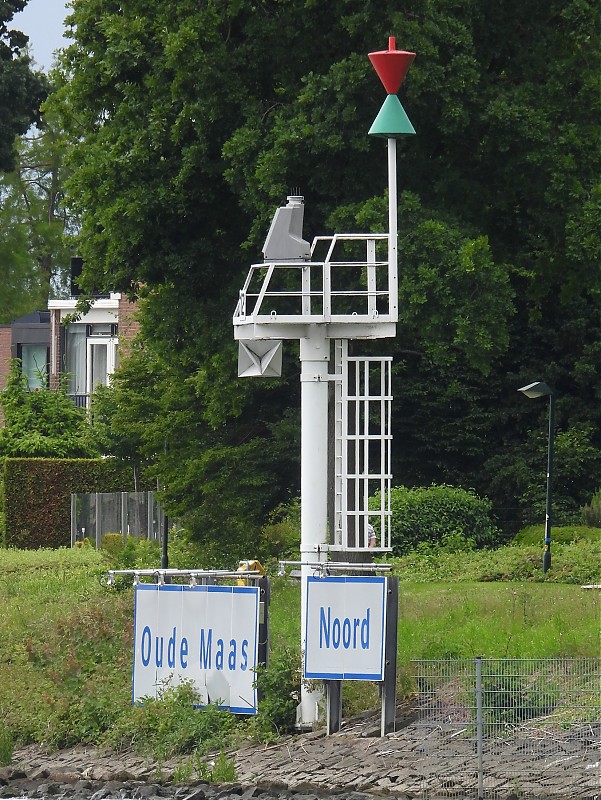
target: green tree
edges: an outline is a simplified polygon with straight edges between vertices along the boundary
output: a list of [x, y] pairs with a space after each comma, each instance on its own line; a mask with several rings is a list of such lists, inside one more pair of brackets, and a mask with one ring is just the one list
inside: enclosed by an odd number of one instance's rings
[[[225, 502], [232, 503], [232, 531], [245, 529], [244, 510], [252, 503], [251, 519], [298, 489], [297, 451], [289, 445], [297, 435], [298, 381], [296, 366], [287, 362], [282, 380], [238, 382], [229, 319], [249, 261], [255, 259], [272, 213], [292, 185], [306, 196], [306, 238], [342, 227], [385, 229], [385, 149], [366, 134], [385, 96], [365, 54], [384, 46], [392, 30], [400, 46], [418, 52], [400, 96], [418, 133], [399, 145], [401, 315], [397, 340], [381, 345], [395, 355], [395, 475], [406, 485], [434, 480], [491, 492], [498, 515], [510, 525], [521, 515], [522, 484], [514, 468], [529, 431], [542, 427], [545, 408], [521, 404], [514, 389], [537, 377], [549, 381], [566, 400], [558, 405], [558, 431], [590, 424], [591, 437], [576, 471], [573, 499], [584, 488], [601, 446], [599, 416], [601, 298], [598, 273], [599, 57], [593, 32], [599, 28], [599, 8], [586, 0], [490, 3], [479, 0], [382, 4], [294, 0], [208, 4], [101, 0], [81, 0], [71, 15], [74, 42], [62, 58], [64, 81], [51, 101], [72, 138], [69, 202], [82, 221], [80, 249], [86, 260], [86, 286], [146, 293], [143, 334], [162, 378], [147, 389], [162, 395], [150, 418], [154, 441], [141, 443], [147, 455], [153, 448], [158, 471], [174, 503], [194, 516], [201, 536], [223, 520]], [[141, 403], [120, 409], [123, 424], [142, 426]], [[502, 469], [508, 474], [505, 487], [496, 480]]]
[[66, 143], [62, 133], [50, 115], [46, 115], [43, 129], [32, 129], [27, 136], [22, 136], [16, 147], [17, 166], [13, 173], [0, 174], [0, 282], [7, 289], [0, 294], [0, 321], [7, 322], [23, 314], [46, 306], [50, 294], [60, 295], [66, 284], [72, 244], [74, 224], [65, 207], [63, 190], [64, 174], [63, 160]]
[[[41, 308], [47, 299], [40, 273], [30, 256], [26, 228], [17, 222], [20, 218], [20, 208], [19, 199], [7, 193], [0, 197], [0, 279], [2, 286], [0, 293], [0, 323], [6, 323], [37, 308]], [[0, 184], [4, 182], [0, 176]]]
[[15, 359], [12, 363], [10, 372], [5, 389], [0, 394], [0, 401], [4, 415], [4, 427], [0, 428], [0, 455], [13, 457], [80, 458], [95, 456], [99, 453], [94, 444], [85, 412], [75, 406], [63, 387], [56, 391], [45, 388], [29, 391], [26, 376], [22, 375], [20, 361]]
[[13, 171], [16, 165], [15, 140], [17, 136], [24, 134], [33, 123], [40, 121], [40, 106], [48, 91], [48, 86], [44, 74], [32, 70], [31, 59], [27, 53], [28, 36], [9, 27], [14, 15], [26, 6], [28, 0], [4, 0], [0, 7], [0, 171], [7, 172]]

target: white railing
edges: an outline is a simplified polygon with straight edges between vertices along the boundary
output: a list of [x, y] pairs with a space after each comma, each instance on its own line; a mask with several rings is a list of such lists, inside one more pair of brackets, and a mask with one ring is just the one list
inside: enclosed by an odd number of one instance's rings
[[[396, 297], [392, 298], [388, 257], [381, 261], [377, 257], [377, 242], [388, 242], [388, 234], [336, 234], [332, 236], [319, 236], [314, 239], [311, 249], [311, 260], [272, 261], [252, 265], [240, 294], [234, 315], [234, 325], [249, 323], [351, 323], [396, 322], [397, 314]], [[354, 249], [357, 243], [365, 245], [365, 254], [359, 258], [335, 257], [341, 249]], [[326, 249], [323, 260], [316, 260], [316, 251]]]

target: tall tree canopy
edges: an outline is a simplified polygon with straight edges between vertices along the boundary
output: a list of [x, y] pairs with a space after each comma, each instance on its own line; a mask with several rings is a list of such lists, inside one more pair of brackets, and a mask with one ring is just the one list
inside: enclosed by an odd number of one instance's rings
[[28, 36], [10, 27], [14, 15], [24, 9], [28, 0], [4, 0], [0, 5], [0, 171], [11, 172], [16, 166], [15, 137], [26, 133], [29, 127], [40, 119], [40, 105], [47, 94], [48, 86], [44, 75], [32, 69], [31, 59], [27, 53]]
[[59, 165], [62, 157], [56, 129], [49, 122], [42, 123], [41, 106], [49, 90], [49, 79], [42, 73], [34, 70], [27, 50], [28, 36], [10, 26], [14, 15], [24, 9], [28, 0], [6, 0], [0, 3], [0, 322], [8, 322], [16, 317], [45, 306], [48, 299], [51, 281], [58, 274], [57, 255], [65, 251], [62, 237], [64, 225], [59, 213]]
[[[524, 406], [514, 389], [539, 377], [558, 388], [558, 424], [579, 455], [564, 489], [567, 509], [573, 511], [599, 483], [601, 302], [599, 270], [599, 56], [595, 44], [600, 8], [589, 0], [453, 1], [241, 0], [230, 2], [78, 0], [70, 18], [74, 41], [63, 57], [64, 83], [51, 101], [73, 136], [69, 201], [82, 220], [80, 243], [87, 285], [144, 294], [144, 351], [116, 388], [131, 411], [123, 430], [144, 456], [154, 459], [176, 513], [191, 513], [198, 534], [209, 538], [226, 519], [229, 531], [254, 528], [268, 509], [297, 489], [298, 367], [289, 357], [282, 380], [244, 383], [236, 379], [230, 316], [249, 261], [255, 260], [272, 213], [293, 186], [306, 196], [306, 237], [339, 229], [386, 229], [386, 157], [381, 145], [366, 135], [385, 95], [365, 55], [396, 35], [398, 45], [418, 53], [402, 92], [402, 101], [418, 133], [400, 145], [400, 319], [397, 338], [387, 346], [396, 355], [395, 476], [406, 484], [444, 480], [491, 493], [499, 513], [515, 521], [530, 506], [545, 410], [540, 403]], [[138, 395], [159, 392], [151, 404]]]
[[64, 171], [63, 160], [66, 144], [63, 134], [50, 115], [45, 115], [43, 129], [36, 128], [20, 138], [16, 146], [16, 166], [14, 171], [0, 175], [0, 306], [0, 322], [8, 322], [19, 316], [46, 306], [50, 294], [58, 295], [66, 288], [71, 251], [71, 240], [75, 227], [65, 208], [63, 191]]

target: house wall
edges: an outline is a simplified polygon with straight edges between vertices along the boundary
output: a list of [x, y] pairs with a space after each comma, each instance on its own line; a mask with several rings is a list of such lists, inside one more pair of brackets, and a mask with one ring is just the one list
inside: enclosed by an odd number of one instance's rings
[[57, 390], [59, 386], [62, 360], [62, 350], [63, 338], [61, 335], [61, 313], [60, 309], [50, 309], [50, 360], [49, 385], [52, 390]]
[[[10, 371], [11, 350], [12, 342], [12, 333], [10, 325], [0, 325], [0, 392], [5, 388], [8, 375]], [[4, 412], [0, 404], [0, 427], [4, 426]]]
[[7, 378], [10, 371], [10, 361], [12, 356], [11, 352], [12, 344], [12, 330], [10, 325], [0, 325], [0, 391], [5, 387]]
[[120, 356], [123, 357], [127, 356], [131, 349], [131, 345], [133, 340], [140, 330], [140, 324], [136, 318], [137, 310], [137, 304], [128, 300], [124, 295], [120, 296], [118, 308], [118, 326], [119, 348]]

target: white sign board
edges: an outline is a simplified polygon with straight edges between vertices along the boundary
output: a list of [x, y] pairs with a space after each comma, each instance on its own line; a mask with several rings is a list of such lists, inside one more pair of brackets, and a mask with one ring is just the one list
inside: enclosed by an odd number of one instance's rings
[[386, 607], [386, 577], [337, 577], [315, 578], [309, 577], [307, 588], [305, 665], [304, 672], [305, 678], [317, 678], [335, 680], [384, 680], [385, 623]]
[[257, 663], [259, 614], [259, 588], [247, 586], [197, 586], [140, 584], [135, 589], [133, 689], [133, 703], [145, 697], [156, 697], [161, 688], [176, 685], [185, 680], [190, 681], [198, 692], [201, 704], [214, 703], [235, 713], [255, 714], [257, 710], [256, 689], [253, 685]]

